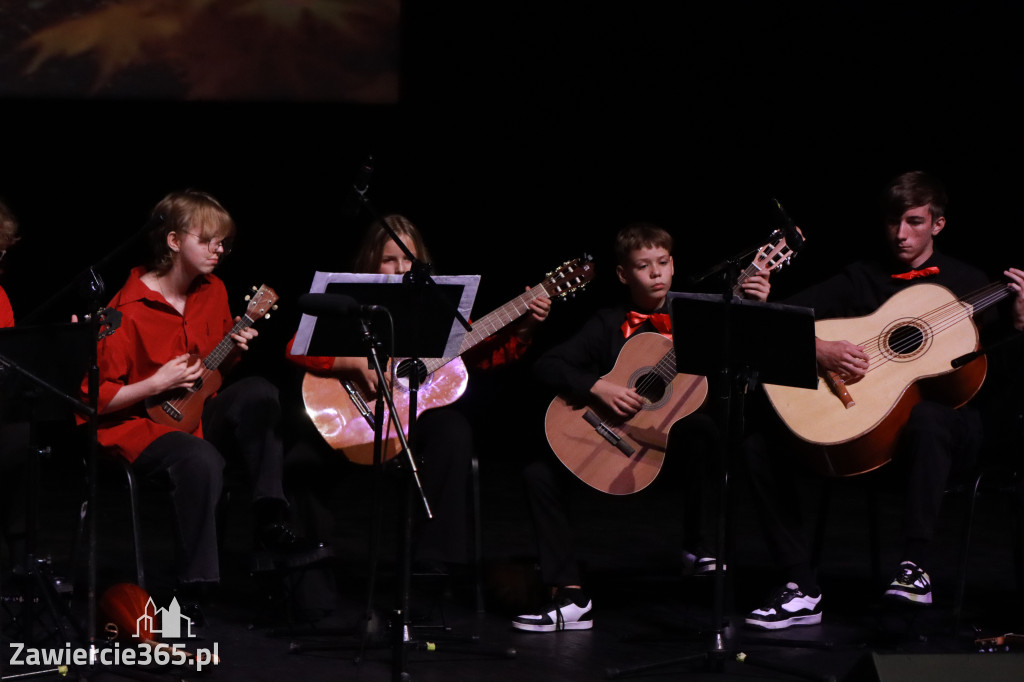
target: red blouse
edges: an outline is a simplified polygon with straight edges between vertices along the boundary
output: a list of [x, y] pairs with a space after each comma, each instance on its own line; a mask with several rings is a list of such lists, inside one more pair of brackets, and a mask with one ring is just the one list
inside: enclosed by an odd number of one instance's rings
[[[108, 305], [122, 313], [120, 327], [98, 343], [99, 386], [98, 405], [101, 412], [122, 387], [147, 378], [174, 357], [187, 353], [206, 357], [234, 326], [223, 281], [212, 275], [201, 278], [186, 299], [184, 316], [178, 312], [161, 295], [144, 284], [140, 278], [146, 268], [134, 268], [125, 284]], [[155, 439], [175, 430], [150, 420], [145, 412], [144, 404], [140, 402], [117, 412], [101, 416], [98, 428], [99, 443], [132, 461]], [[201, 424], [193, 434], [202, 437]], [[83, 382], [83, 392], [87, 391], [87, 382]]]
[[0, 328], [12, 327], [15, 324], [12, 307], [4, 289], [0, 285]]

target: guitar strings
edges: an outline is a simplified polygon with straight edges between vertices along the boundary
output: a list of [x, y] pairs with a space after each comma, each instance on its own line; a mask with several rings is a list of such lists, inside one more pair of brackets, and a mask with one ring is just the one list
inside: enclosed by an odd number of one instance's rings
[[[1008, 296], [1012, 291], [1004, 284], [992, 284], [955, 301], [949, 302], [920, 316], [934, 336], [951, 328], [991, 305]], [[868, 351], [869, 361], [868, 373], [882, 366], [893, 359], [889, 354], [884, 352], [884, 335], [880, 334], [859, 344]], [[919, 345], [924, 340], [914, 335], [887, 347], [892, 353], [899, 355]], [[965, 302], [970, 304], [969, 308], [964, 305]], [[922, 332], [926, 337], [929, 332]]]
[[[203, 367], [203, 372], [197, 381], [204, 381], [215, 372], [206, 365], [207, 360], [216, 359], [215, 365], [219, 365], [230, 350], [221, 347], [227, 345], [234, 346], [234, 342], [230, 335], [239, 333], [244, 329], [251, 326], [252, 322], [248, 320], [248, 316], [243, 316], [239, 322], [234, 325], [226, 338], [222, 340], [206, 358], [201, 360]], [[184, 395], [165, 401], [180, 412], [185, 412], [189, 403], [201, 394], [184, 389]]]

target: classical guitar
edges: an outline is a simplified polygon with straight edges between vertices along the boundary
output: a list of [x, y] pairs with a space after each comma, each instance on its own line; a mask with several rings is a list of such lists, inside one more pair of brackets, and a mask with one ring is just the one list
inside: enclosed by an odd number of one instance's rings
[[[542, 296], [554, 300], [571, 296], [594, 277], [594, 266], [589, 256], [569, 261], [547, 275], [543, 281], [472, 324], [473, 330], [466, 334], [456, 357], [421, 359], [420, 384], [417, 396], [417, 415], [426, 410], [451, 404], [465, 392], [468, 382], [468, 371], [460, 356], [528, 312], [530, 302]], [[373, 463], [375, 396], [364, 396], [351, 381], [308, 373], [303, 377], [302, 394], [306, 410], [319, 433], [333, 448], [342, 450], [347, 459], [357, 464], [368, 465]], [[404, 432], [408, 432], [409, 401], [408, 376], [415, 361], [399, 360], [391, 364], [391, 383], [393, 387], [395, 407]], [[385, 405], [383, 422], [386, 426], [383, 456], [385, 461], [400, 453], [400, 444], [389, 411]]]
[[[632, 494], [648, 486], [659, 474], [664, 461], [669, 431], [674, 423], [694, 412], [704, 403], [708, 390], [707, 379], [702, 376], [677, 373], [675, 351], [671, 340], [657, 333], [641, 333], [631, 337], [622, 348], [611, 371], [602, 378], [617, 384], [632, 387], [645, 399], [645, 406], [628, 420], [619, 419], [600, 405], [575, 403], [562, 396], [556, 397], [549, 406], [545, 418], [545, 430], [549, 444], [562, 463], [580, 479], [597, 490], [616, 495]], [[733, 289], [734, 296], [742, 294], [742, 282], [760, 271], [777, 269], [790, 262], [794, 253], [781, 232], [774, 232], [770, 242], [761, 247], [751, 263], [741, 274]]]
[[[223, 361], [236, 347], [232, 335], [252, 326], [257, 318], [268, 317], [279, 297], [272, 288], [262, 285], [246, 298], [248, 304], [245, 313], [207, 357], [202, 359], [203, 369], [200, 378], [187, 388], [176, 389], [148, 399], [145, 404], [149, 417], [156, 422], [190, 433], [198, 427], [206, 400], [220, 388], [223, 378], [218, 368]], [[193, 360], [199, 360], [197, 355]]]
[[983, 355], [957, 369], [951, 362], [978, 349], [978, 330], [971, 316], [1014, 293], [1006, 284], [992, 284], [958, 299], [949, 289], [932, 283], [916, 284], [895, 294], [873, 313], [862, 317], [816, 321], [815, 336], [827, 340], [852, 340], [865, 348], [870, 359], [866, 377], [848, 386], [824, 372], [816, 390], [769, 385], [764, 386], [770, 402], [788, 428], [799, 438], [799, 448], [807, 453], [814, 468], [827, 475], [850, 476], [875, 469], [890, 461], [900, 434], [914, 405], [924, 398], [957, 407], [969, 401], [980, 388], [988, 368]]

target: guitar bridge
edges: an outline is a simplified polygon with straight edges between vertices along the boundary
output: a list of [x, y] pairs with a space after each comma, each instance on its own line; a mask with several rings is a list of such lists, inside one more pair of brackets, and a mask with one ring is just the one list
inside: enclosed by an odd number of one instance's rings
[[631, 456], [635, 453], [635, 449], [605, 424], [597, 414], [588, 409], [583, 413], [583, 419], [594, 428], [596, 432], [611, 444], [627, 456]]
[[180, 422], [183, 418], [183, 414], [177, 409], [168, 402], [162, 402], [161, 407], [166, 414], [167, 414], [173, 419]]

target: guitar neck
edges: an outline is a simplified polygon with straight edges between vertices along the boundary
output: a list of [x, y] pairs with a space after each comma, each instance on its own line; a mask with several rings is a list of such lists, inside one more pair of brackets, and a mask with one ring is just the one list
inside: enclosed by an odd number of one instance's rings
[[203, 363], [207, 370], [212, 371], [216, 370], [226, 357], [235, 349], [237, 345], [232, 336], [239, 333], [245, 329], [252, 326], [253, 321], [246, 316], [242, 316], [240, 320], [235, 324], [231, 330], [214, 349], [203, 361]]
[[[529, 304], [537, 298], [548, 295], [543, 286], [537, 285], [471, 324], [473, 329], [464, 336], [458, 355], [460, 356], [524, 315], [529, 309]], [[428, 373], [435, 371], [452, 360], [454, 358], [434, 358], [423, 360]]]
[[732, 296], [742, 296], [743, 292], [742, 285], [747, 279], [759, 273], [761, 269], [756, 262], [751, 262], [740, 274], [732, 290]]
[[961, 298], [960, 301], [972, 307], [969, 314], [974, 315], [1001, 301], [1014, 293], [1005, 283], [993, 283], [974, 292], [969, 293]]

